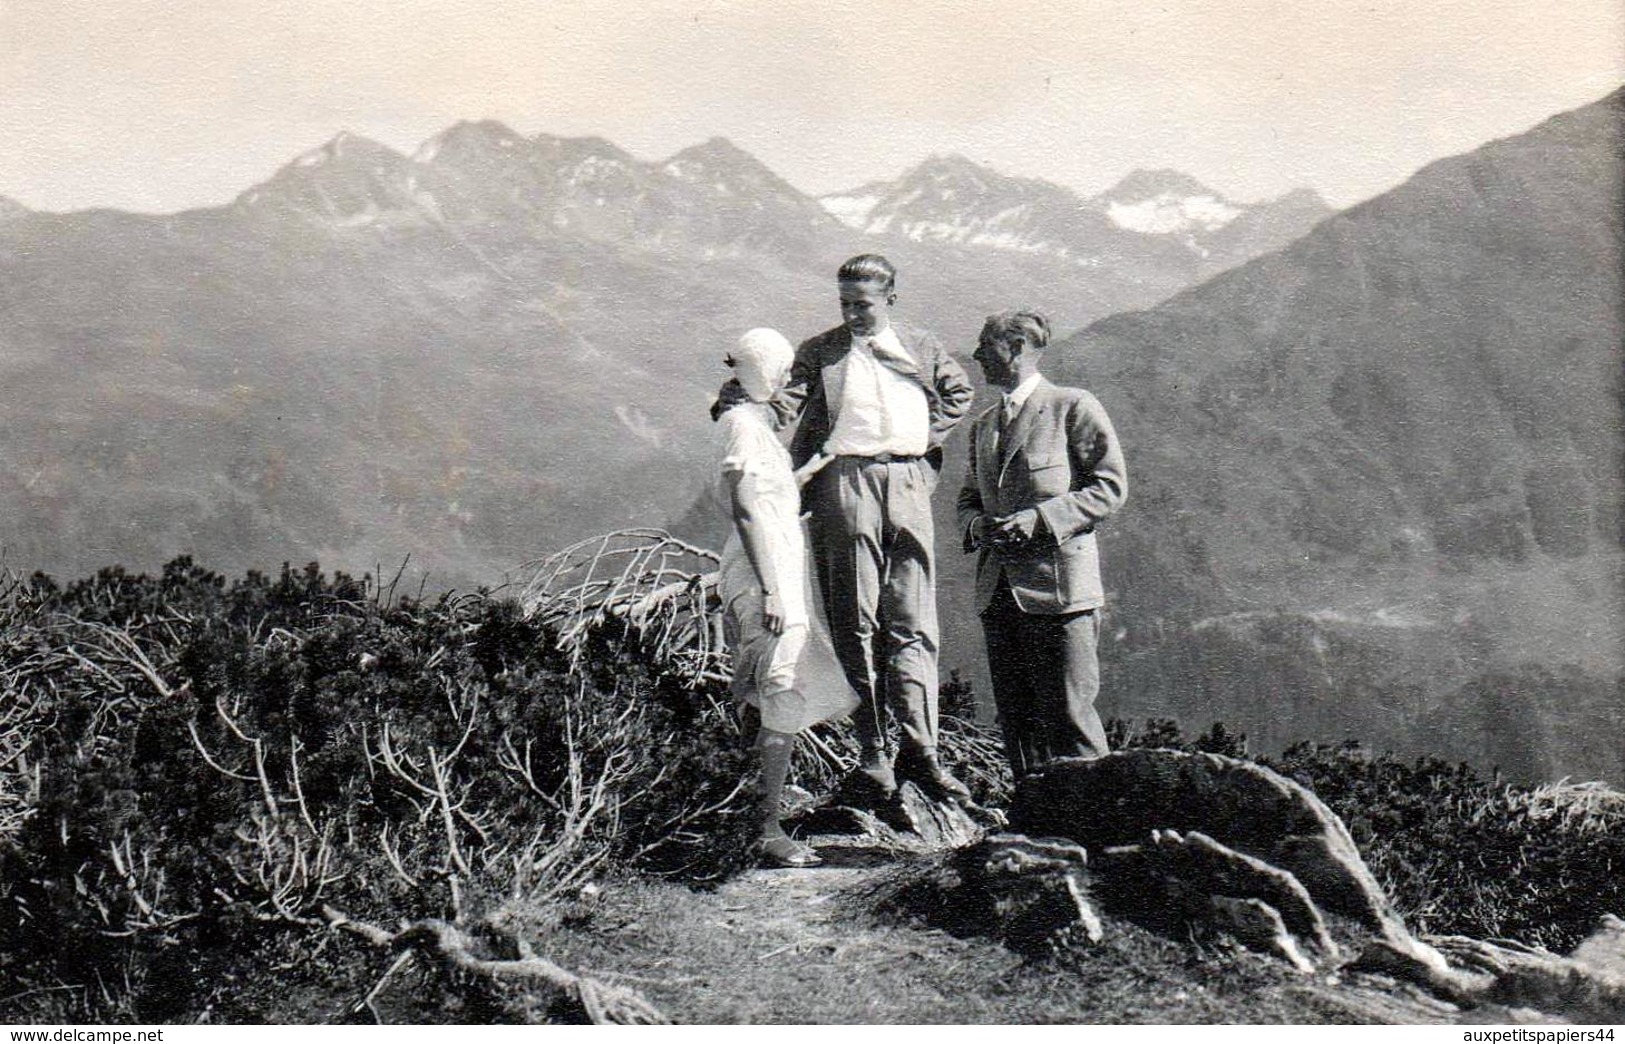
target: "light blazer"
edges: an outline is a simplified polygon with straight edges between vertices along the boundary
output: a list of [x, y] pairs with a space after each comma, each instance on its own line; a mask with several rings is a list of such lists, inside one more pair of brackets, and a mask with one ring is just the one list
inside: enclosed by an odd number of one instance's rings
[[1055, 386], [1042, 377], [1012, 421], [1002, 447], [997, 442], [1000, 408], [997, 404], [982, 413], [971, 425], [969, 466], [957, 503], [959, 525], [969, 552], [971, 524], [980, 516], [1003, 516], [1032, 507], [1038, 511], [1043, 523], [1033, 540], [1021, 548], [998, 549], [983, 545], [977, 562], [976, 610], [982, 613], [993, 599], [1001, 575], [1007, 578], [1020, 610], [1032, 614], [1057, 614], [1096, 608], [1104, 603], [1094, 528], [1126, 500], [1127, 478], [1123, 454], [1109, 419], [1099, 401], [1085, 390]]
[[[799, 416], [802, 421], [792, 440], [790, 450], [793, 467], [800, 467], [819, 451], [834, 427], [827, 389], [840, 378], [835, 369], [851, 350], [851, 336], [844, 324], [808, 339], [798, 347], [787, 386], [771, 401], [782, 423], [788, 423]], [[935, 337], [924, 333], [895, 328], [901, 344], [917, 363], [915, 372], [898, 371], [922, 386], [929, 404], [930, 430], [927, 460], [940, 473], [943, 441], [968, 412], [975, 393], [960, 365], [947, 354]]]

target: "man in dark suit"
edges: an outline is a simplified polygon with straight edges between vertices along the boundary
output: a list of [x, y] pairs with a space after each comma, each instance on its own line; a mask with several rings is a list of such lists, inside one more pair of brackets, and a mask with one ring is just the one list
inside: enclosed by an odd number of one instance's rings
[[[861, 703], [854, 716], [863, 754], [855, 781], [890, 797], [900, 778], [911, 779], [938, 798], [965, 799], [970, 794], [938, 760], [938, 642], [931, 495], [938, 483], [944, 440], [967, 413], [974, 393], [961, 367], [927, 334], [898, 331], [889, 320], [896, 299], [894, 267], [880, 255], [859, 255], [842, 264], [837, 279], [843, 324], [805, 341], [797, 350], [788, 386], [771, 401], [782, 422], [801, 419], [790, 448], [793, 466], [813, 474], [804, 489], [814, 560], [837, 656]], [[901, 730], [901, 746], [894, 765], [886, 723], [888, 709]]]
[[1121, 449], [1105, 410], [1090, 392], [1051, 385], [1038, 370], [1050, 333], [1047, 321], [1035, 312], [1006, 311], [987, 318], [974, 356], [990, 384], [1002, 390], [1001, 401], [972, 422], [968, 474], [956, 504], [966, 552], [978, 551], [976, 605], [983, 625], [995, 700], [1012, 769], [1019, 778], [1058, 756], [1099, 756], [1107, 752], [1106, 734], [1094, 705], [1099, 688], [1098, 660], [1099, 610], [1104, 601], [1095, 536], [1096, 525], [1124, 503], [1128, 483]]

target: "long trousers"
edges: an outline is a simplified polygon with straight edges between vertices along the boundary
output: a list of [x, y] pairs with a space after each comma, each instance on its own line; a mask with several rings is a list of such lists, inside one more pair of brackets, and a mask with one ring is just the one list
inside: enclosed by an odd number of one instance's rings
[[817, 574], [837, 658], [860, 702], [853, 716], [860, 741], [868, 749], [888, 749], [887, 712], [897, 721], [904, 747], [917, 751], [936, 747], [938, 723], [938, 636], [930, 498], [935, 478], [925, 460], [882, 462], [867, 458], [837, 457], [813, 480], [816, 485], [810, 530]]
[[1007, 582], [1002, 581], [992, 601], [981, 615], [995, 702], [1011, 767], [1018, 777], [1039, 768], [1053, 758], [1064, 756], [1101, 756], [1108, 750], [1106, 734], [1095, 704], [1100, 685], [1097, 651], [1100, 621], [1095, 609], [1055, 615], [1028, 614], [1019, 608]]

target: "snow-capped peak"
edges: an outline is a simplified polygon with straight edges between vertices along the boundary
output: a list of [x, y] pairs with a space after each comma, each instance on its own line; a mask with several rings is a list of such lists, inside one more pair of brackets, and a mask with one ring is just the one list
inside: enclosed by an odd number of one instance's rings
[[1213, 232], [1226, 226], [1242, 214], [1246, 209], [1231, 203], [1193, 177], [1175, 170], [1135, 170], [1109, 190], [1091, 201], [1114, 226], [1131, 232], [1154, 235]]
[[847, 191], [831, 193], [818, 197], [817, 202], [830, 214], [847, 227], [860, 230], [866, 227], [873, 211], [892, 187], [891, 182], [877, 181]]
[[1198, 230], [1212, 232], [1224, 227], [1241, 215], [1243, 210], [1213, 195], [1181, 196], [1170, 193], [1161, 193], [1153, 197], [1133, 202], [1107, 202], [1106, 216], [1117, 227], [1130, 231], [1148, 234], [1165, 234]]

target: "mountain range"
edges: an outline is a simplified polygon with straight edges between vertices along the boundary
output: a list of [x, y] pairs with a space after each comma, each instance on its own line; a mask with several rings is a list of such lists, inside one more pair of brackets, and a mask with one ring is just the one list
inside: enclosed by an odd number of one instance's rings
[[1143, 256], [1119, 273], [1071, 271], [1038, 256], [853, 231], [741, 149], [715, 138], [657, 162], [641, 162], [602, 138], [524, 137], [494, 121], [454, 124], [409, 155], [349, 133], [297, 157], [224, 207], [149, 217], [102, 209], [55, 215], [0, 207], [0, 378], [11, 393], [0, 406], [0, 514], [8, 566], [75, 574], [113, 562], [148, 568], [183, 550], [230, 569], [310, 558], [358, 570], [407, 556], [446, 584], [488, 583], [516, 564], [577, 537], [619, 525], [657, 523], [689, 503], [707, 473], [706, 403], [725, 372], [720, 362], [737, 331], [766, 323], [797, 334], [839, 321], [829, 274], [851, 252], [886, 249], [902, 267], [906, 311], [965, 344], [985, 314], [1019, 298], [1047, 307], [1073, 324], [1161, 298], [1197, 278], [1187, 264], [1162, 265], [1160, 236], [1144, 236]]
[[[0, 566], [74, 576], [111, 563], [147, 570], [183, 551], [224, 572], [318, 559], [331, 569], [392, 571], [407, 556], [433, 587], [483, 584], [574, 539], [621, 526], [663, 524], [712, 542], [724, 523], [709, 502], [709, 402], [736, 334], [766, 324], [798, 338], [839, 322], [831, 274], [846, 255], [879, 249], [900, 265], [900, 321], [933, 329], [966, 361], [984, 314], [1020, 303], [1079, 333], [1050, 351], [1054, 378], [1094, 389], [1118, 424], [1130, 459], [1131, 503], [1102, 532], [1109, 595], [1106, 711], [1224, 721], [1266, 745], [1356, 735], [1393, 749], [1475, 759], [1526, 776], [1625, 774], [1615, 743], [1621, 712], [1620, 109], [1618, 94], [1525, 134], [1431, 166], [1386, 195], [1334, 216], [1311, 191], [1243, 205], [1174, 172], [1139, 172], [1094, 198], [948, 156], [930, 159], [892, 181], [813, 199], [720, 138], [648, 163], [599, 138], [524, 137], [493, 121], [453, 125], [409, 155], [347, 133], [299, 157], [224, 207], [151, 217], [101, 210], [52, 215], [0, 204]], [[944, 665], [984, 681], [966, 560], [943, 544]], [[955, 436], [939, 498], [945, 533], [965, 448]]]
[[1086, 199], [1066, 188], [1040, 180], [1007, 176], [956, 155], [930, 158], [893, 182], [874, 182], [852, 190], [819, 197], [825, 208], [850, 228], [872, 234], [895, 234], [914, 241], [963, 244], [1043, 255], [1087, 269], [1142, 269], [1144, 279], [1157, 279], [1182, 270], [1199, 279], [1293, 240], [1333, 212], [1313, 189], [1298, 189], [1275, 201], [1252, 205], [1231, 202], [1188, 175], [1169, 170], [1135, 171], [1105, 193]]

